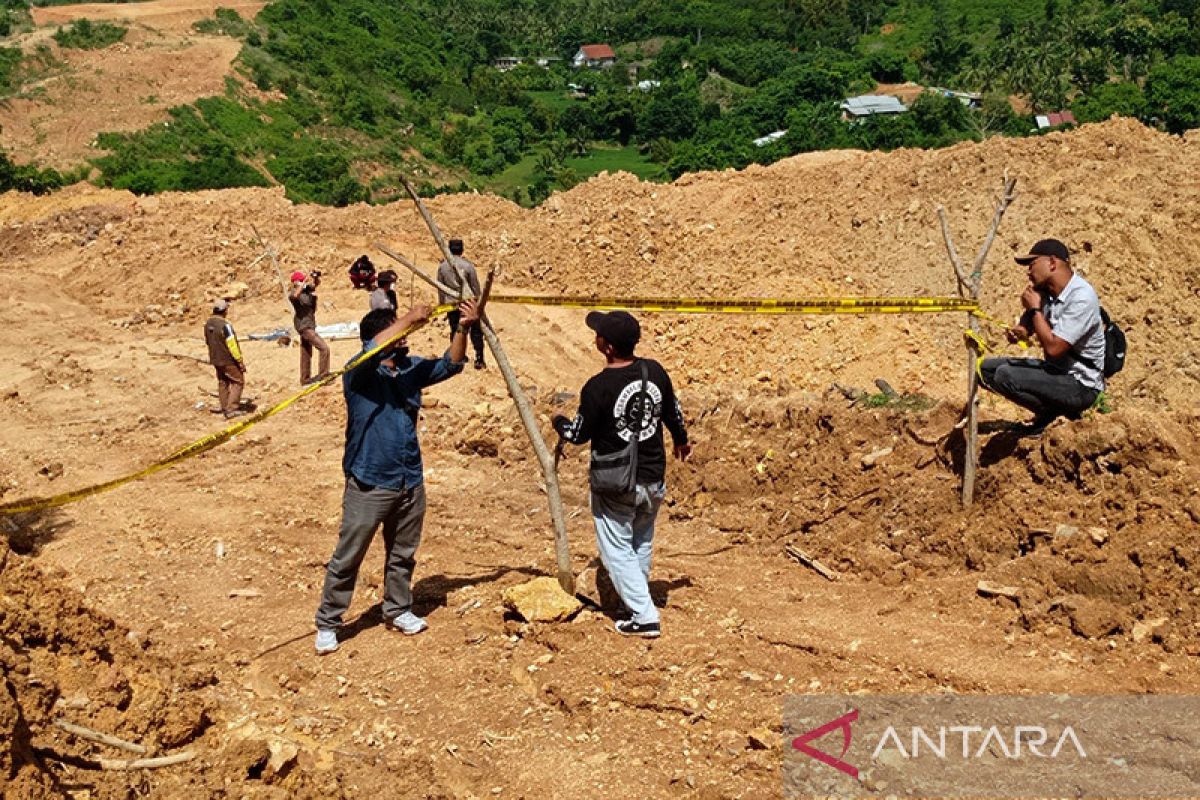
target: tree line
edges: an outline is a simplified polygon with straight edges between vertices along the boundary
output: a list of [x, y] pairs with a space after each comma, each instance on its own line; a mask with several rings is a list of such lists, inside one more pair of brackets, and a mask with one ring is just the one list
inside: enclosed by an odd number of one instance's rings
[[[505, 193], [530, 204], [581, 179], [578, 167], [596, 147], [622, 148], [668, 175], [770, 162], [799, 152], [834, 148], [938, 147], [967, 139], [1035, 133], [1033, 113], [1071, 109], [1082, 123], [1120, 113], [1177, 133], [1200, 125], [1200, 0], [1082, 0], [1068, 4], [1060, 0], [770, 0], [409, 0], [274, 0], [252, 21], [224, 8], [198, 29], [243, 39], [238, 68], [256, 93], [231, 82], [225, 95], [172, 110], [170, 122], [139, 133], [101, 136], [108, 155], [95, 160], [100, 182], [143, 192], [281, 182], [295, 200], [339, 204], [396, 197], [399, 173], [417, 176], [424, 192], [489, 187], [516, 173], [522, 177]], [[839, 107], [844, 98], [903, 80], [978, 92], [984, 97], [977, 109], [935, 92], [921, 95], [906, 114], [846, 122]], [[619, 64], [605, 71], [571, 70], [565, 63], [581, 44], [605, 42], [618, 48]], [[491, 66], [495, 58], [509, 55], [557, 57], [548, 69], [526, 64], [504, 73]], [[773, 131], [787, 132], [762, 147], [753, 141]]]

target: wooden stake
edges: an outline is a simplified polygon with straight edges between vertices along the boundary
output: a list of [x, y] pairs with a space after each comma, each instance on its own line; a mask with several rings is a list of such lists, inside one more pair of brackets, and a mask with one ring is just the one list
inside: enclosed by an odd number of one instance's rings
[[[549, 499], [550, 513], [554, 530], [558, 582], [565, 592], [574, 595], [575, 582], [571, 564], [566, 523], [554, 461], [539, 428], [531, 405], [521, 386], [494, 328], [486, 318], [480, 317], [482, 331], [505, 382], [542, 469]], [[458, 274], [460, 287], [458, 294], [469, 298], [473, 295], [464, 275], [455, 262], [436, 223], [407, 178], [401, 177], [403, 185], [418, 209], [447, 263], [453, 266]], [[434, 285], [443, 288], [436, 280], [425, 279]], [[401, 263], [406, 263], [404, 259], [396, 258]]]
[[382, 243], [376, 241], [373, 246], [399, 263], [419, 278], [435, 289], [451, 294], [456, 294], [455, 290], [441, 283], [422, 270], [409, 260]]
[[831, 581], [835, 581], [840, 577], [838, 573], [794, 545], [787, 545], [784, 552], [799, 563], [813, 570], [826, 579]]
[[144, 746], [126, 741], [102, 732], [71, 723], [61, 718], [54, 721], [55, 726], [73, 735], [86, 740], [135, 753], [144, 756], [148, 751]]
[[251, 228], [255, 237], [259, 243], [265, 250], [265, 255], [269, 257], [273, 265], [277, 278], [281, 285], [284, 304], [287, 311], [291, 313], [293, 309], [289, 296], [289, 284], [285, 279], [277, 257], [277, 253], [275, 249], [262, 238], [256, 228], [252, 223]]
[[47, 748], [36, 748], [35, 751], [39, 756], [85, 769], [112, 771], [121, 771], [159, 768], [186, 762], [194, 758], [195, 754], [191, 751], [186, 751], [171, 755], [152, 758], [136, 759], [110, 759], [106, 758], [90, 759], [62, 754]]
[[[991, 225], [973, 263], [973, 270], [968, 276], [958, 255], [951, 236], [944, 208], [938, 205], [937, 211], [948, 255], [955, 273], [959, 295], [978, 301], [982, 283], [982, 270], [987, 256], [1007, 207], [1016, 199], [1015, 189], [1016, 179], [1008, 177], [1007, 169], [1004, 174], [1002, 195], [996, 201]], [[982, 353], [977, 352], [973, 338], [967, 344], [968, 387], [966, 412], [966, 443], [961, 500], [964, 507], [970, 507], [973, 503], [973, 496], [978, 460], [978, 423], [976, 405], [978, 390], [978, 378], [976, 363]], [[980, 328], [976, 316], [968, 315], [969, 329], [978, 336]]]

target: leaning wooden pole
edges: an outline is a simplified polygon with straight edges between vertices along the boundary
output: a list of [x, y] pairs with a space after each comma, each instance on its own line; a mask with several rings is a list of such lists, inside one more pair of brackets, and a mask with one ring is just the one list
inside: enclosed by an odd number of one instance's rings
[[[565, 516], [553, 457], [542, 435], [530, 403], [511, 365], [495, 330], [486, 318], [481, 318], [480, 323], [485, 338], [503, 377], [542, 469], [554, 532], [558, 583], [568, 594], [575, 594], [575, 582], [570, 556]], [[472, 294], [463, 274], [458, 268], [435, 221], [407, 179], [401, 178], [406, 190], [418, 208], [446, 261], [458, 271], [460, 290], [468, 298]]]
[[260, 245], [264, 248], [266, 256], [270, 257], [277, 279], [281, 286], [284, 305], [288, 312], [292, 312], [292, 306], [289, 297], [289, 284], [285, 279], [278, 260], [278, 254], [274, 247], [265, 241], [260, 234], [255, 226], [252, 224], [251, 229]]
[[[938, 206], [937, 211], [948, 255], [955, 273], [959, 295], [978, 302], [982, 285], [982, 270], [1000, 224], [1008, 207], [1016, 198], [1015, 189], [1016, 179], [1009, 177], [1005, 170], [1002, 195], [995, 202], [991, 226], [977, 254], [970, 275], [966, 272], [952, 240], [944, 207]], [[972, 506], [978, 459], [978, 419], [976, 403], [979, 386], [977, 361], [984, 354], [978, 351], [978, 344], [980, 327], [977, 317], [969, 314], [968, 323], [973, 336], [966, 341], [968, 374], [967, 402], [965, 412], [965, 444], [963, 478], [961, 490], [961, 501], [964, 507]]]

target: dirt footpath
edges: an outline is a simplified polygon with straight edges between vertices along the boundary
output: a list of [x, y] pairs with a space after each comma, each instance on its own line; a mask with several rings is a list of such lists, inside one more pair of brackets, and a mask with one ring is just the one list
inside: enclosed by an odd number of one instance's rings
[[[495, 370], [471, 371], [430, 390], [421, 425], [430, 507], [416, 575], [416, 608], [432, 626], [417, 638], [396, 637], [379, 624], [380, 554], [368, 554], [342, 650], [323, 659], [312, 655], [312, 616], [340, 514], [343, 401], [325, 390], [220, 448], [146, 481], [33, 518], [2, 520], [12, 549], [0, 556], [0, 661], [4, 666], [0, 767], [9, 795], [341, 797], [770, 797], [779, 794], [782, 698], [801, 692], [1195, 692], [1200, 590], [1193, 566], [1200, 554], [1200, 418], [1195, 405], [1200, 252], [1194, 239], [1196, 145], [1119, 121], [1040, 139], [781, 164], [650, 187], [625, 176], [600, 177], [529, 212], [491, 196], [438, 197], [432, 212], [507, 289], [648, 294], [943, 294], [953, 287], [931, 207], [944, 201], [963, 251], [981, 238], [1004, 164], [1020, 178], [1020, 196], [985, 267], [985, 307], [1014, 314], [1021, 275], [1010, 254], [1043, 234], [1065, 239], [1130, 335], [1130, 367], [1111, 385], [1115, 413], [1055, 424], [1040, 439], [1016, 439], [1001, 423], [1025, 418], [1019, 408], [987, 398], [978, 503], [964, 512], [956, 501], [962, 442], [953, 433], [963, 392], [961, 318], [754, 318], [646, 316], [643, 350], [673, 371], [697, 447], [694, 462], [670, 465], [652, 579], [665, 634], [655, 643], [616, 637], [601, 606], [559, 625], [530, 625], [504, 614], [501, 590], [554, 569], [550, 523], [535, 461]], [[199, 361], [207, 303], [219, 292], [241, 293], [229, 316], [245, 342], [250, 396], [270, 404], [296, 389], [298, 350], [246, 337], [289, 323], [278, 279], [246, 230], [251, 220], [283, 252], [282, 270], [324, 268], [320, 322], [356, 320], [367, 305], [342, 272], [378, 238], [429, 266], [434, 252], [410, 207], [294, 208], [275, 191], [229, 191], [144, 198], [76, 186], [50, 198], [0, 197], [1, 401], [0, 498], [52, 494], [130, 471], [217, 427], [212, 369]], [[600, 363], [579, 310], [496, 307], [491, 312], [545, 428]], [[585, 597], [599, 601], [582, 450], [573, 450], [561, 467], [575, 565]], [[153, 756], [192, 752], [192, 761], [147, 772], [94, 771], [87, 762], [120, 754], [52, 727], [58, 717], [146, 745]], [[873, 409], [830, 385], [867, 389], [882, 376], [913, 402]], [[440, 353], [447, 340], [442, 323], [412, 337], [415, 352]], [[790, 544], [839, 573], [831, 582], [785, 556]], [[351, 357], [354, 342], [333, 342], [335, 364]], [[980, 580], [1014, 596], [981, 597]]]

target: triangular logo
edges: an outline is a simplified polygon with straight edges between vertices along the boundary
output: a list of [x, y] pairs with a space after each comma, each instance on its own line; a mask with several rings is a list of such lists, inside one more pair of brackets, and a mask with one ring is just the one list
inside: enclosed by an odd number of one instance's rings
[[[858, 769], [842, 759], [847, 753], [851, 743], [851, 724], [858, 719], [859, 711], [855, 709], [840, 717], [793, 739], [792, 744], [793, 748], [856, 779], [858, 778]], [[843, 734], [843, 745], [840, 755], [835, 757], [807, 744], [837, 729], [841, 729]]]

